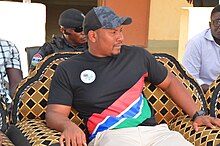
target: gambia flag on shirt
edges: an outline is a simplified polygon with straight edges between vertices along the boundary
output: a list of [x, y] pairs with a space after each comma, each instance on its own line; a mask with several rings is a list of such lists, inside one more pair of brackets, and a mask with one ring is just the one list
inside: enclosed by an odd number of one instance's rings
[[89, 139], [91, 140], [95, 137], [98, 132], [101, 132], [105, 130], [112, 129], [124, 128], [131, 127], [135, 127], [140, 124], [146, 119], [151, 117], [151, 110], [146, 99], [143, 95], [142, 92], [144, 85], [144, 78], [148, 75], [146, 74], [139, 79], [137, 83], [133, 86], [120, 97], [111, 105], [101, 113], [100, 114], [96, 113], [92, 114], [92, 115], [88, 120], [87, 126], [90, 134], [91, 135]]

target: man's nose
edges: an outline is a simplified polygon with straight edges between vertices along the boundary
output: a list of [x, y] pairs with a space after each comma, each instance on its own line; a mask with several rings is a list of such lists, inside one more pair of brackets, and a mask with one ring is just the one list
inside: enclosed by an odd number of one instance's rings
[[124, 36], [122, 32], [121, 32], [118, 34], [117, 41], [123, 41], [124, 40]]

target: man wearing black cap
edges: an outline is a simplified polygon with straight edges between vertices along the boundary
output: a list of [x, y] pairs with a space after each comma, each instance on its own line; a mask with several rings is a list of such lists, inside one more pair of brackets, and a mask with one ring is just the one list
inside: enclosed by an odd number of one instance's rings
[[84, 34], [83, 30], [82, 25], [84, 18], [84, 14], [78, 10], [71, 8], [72, 9], [68, 9], [61, 13], [59, 20], [60, 30], [63, 35], [60, 37], [53, 37], [53, 41], [45, 43], [42, 47], [40, 47], [38, 52], [33, 56], [30, 67], [31, 70], [35, 67], [38, 62], [48, 55], [53, 53], [56, 52], [83, 52], [88, 49], [87, 48], [87, 40], [85, 35]]
[[175, 146], [193, 146], [190, 142], [186, 141], [182, 135], [177, 132], [169, 130], [166, 124], [162, 124], [158, 125], [155, 120], [153, 111], [147, 100], [142, 93], [145, 80], [146, 80], [158, 86], [169, 94], [172, 98], [194, 121], [194, 127], [197, 132], [199, 125], [206, 125], [212, 128], [216, 125], [220, 126], [220, 120], [205, 116], [203, 112], [198, 109], [190, 94], [178, 79], [161, 64], [146, 50], [142, 48], [134, 46], [127, 46], [122, 44], [124, 38], [122, 33], [123, 25], [129, 25], [132, 21], [130, 17], [119, 17], [108, 7], [103, 6], [91, 9], [85, 16], [83, 27], [88, 39], [88, 51], [82, 54], [72, 57], [66, 61], [62, 62], [57, 68], [52, 80], [48, 100], [48, 104], [46, 112], [46, 119], [47, 125], [51, 128], [62, 132], [60, 140], [60, 146], [65, 140], [66, 146], [86, 146], [86, 137], [83, 131], [68, 118], [72, 106], [77, 110], [84, 119], [89, 135], [89, 146], [144, 146], [153, 145], [162, 146], [166, 145]]

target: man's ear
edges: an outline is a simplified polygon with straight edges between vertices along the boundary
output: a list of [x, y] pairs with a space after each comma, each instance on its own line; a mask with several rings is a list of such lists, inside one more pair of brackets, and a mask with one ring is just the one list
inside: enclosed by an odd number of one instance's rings
[[96, 40], [97, 35], [95, 31], [91, 30], [88, 32], [88, 38], [91, 42], [95, 42]]
[[63, 34], [65, 30], [64, 27], [60, 27], [60, 32]]

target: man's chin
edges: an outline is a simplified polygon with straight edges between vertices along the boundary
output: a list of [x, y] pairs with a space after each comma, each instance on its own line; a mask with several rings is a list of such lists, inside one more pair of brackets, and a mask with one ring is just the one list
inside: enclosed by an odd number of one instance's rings
[[220, 40], [220, 34], [215, 34], [214, 38]]
[[112, 56], [113, 56], [117, 57], [120, 53], [120, 49], [119, 48], [116, 52], [116, 49], [113, 53], [112, 51]]
[[120, 55], [118, 54], [112, 54], [113, 59], [114, 58], [116, 58]]

